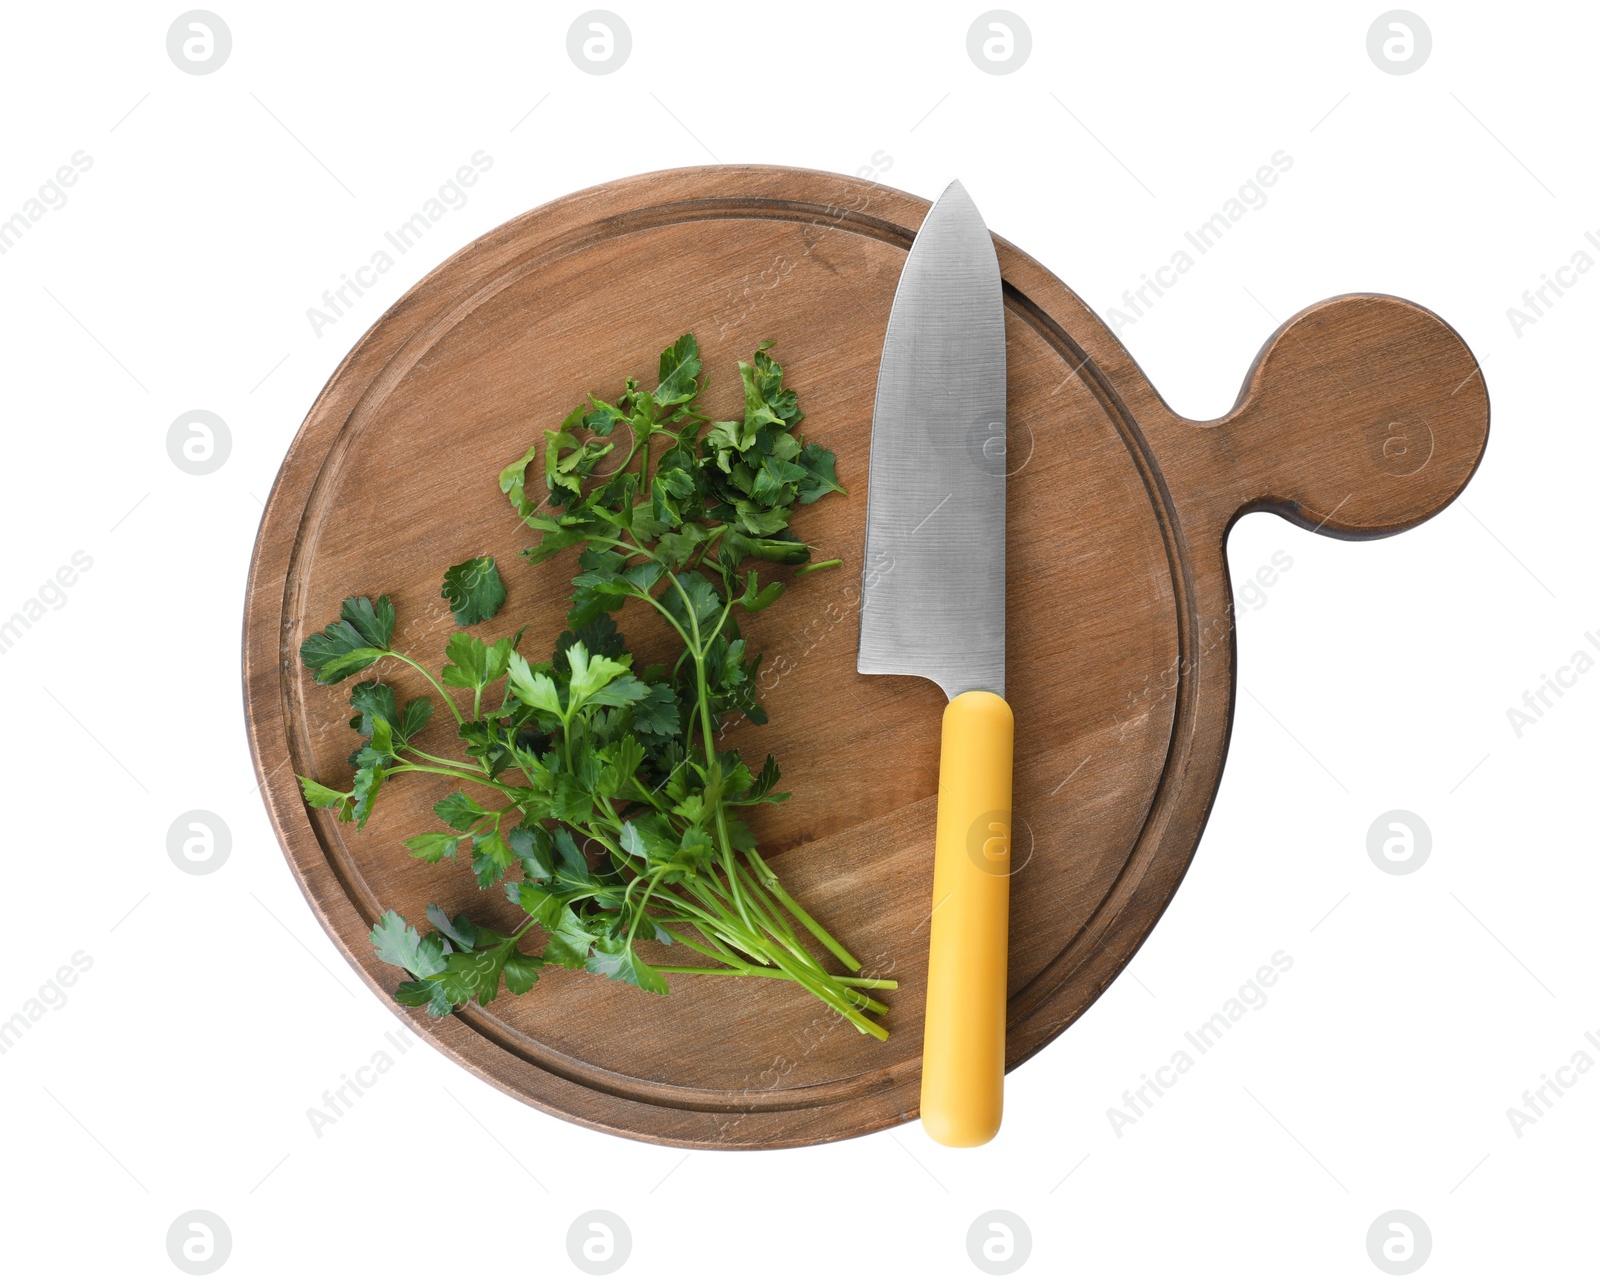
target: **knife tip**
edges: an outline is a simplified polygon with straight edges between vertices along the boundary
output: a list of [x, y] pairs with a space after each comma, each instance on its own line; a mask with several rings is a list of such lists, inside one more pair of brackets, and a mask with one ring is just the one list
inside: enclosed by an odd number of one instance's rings
[[947, 218], [953, 215], [959, 219], [987, 227], [973, 199], [959, 178], [953, 178], [939, 196], [930, 210], [930, 218], [934, 211], [942, 211]]

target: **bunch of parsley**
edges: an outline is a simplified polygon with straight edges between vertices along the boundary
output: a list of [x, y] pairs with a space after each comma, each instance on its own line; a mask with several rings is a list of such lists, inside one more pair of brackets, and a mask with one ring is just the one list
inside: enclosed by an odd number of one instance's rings
[[[860, 963], [787, 892], [759, 853], [747, 813], [786, 800], [772, 756], [756, 771], [716, 738], [735, 715], [765, 724], [740, 618], [763, 611], [786, 590], [771, 569], [792, 564], [802, 574], [839, 563], [815, 562], [789, 527], [794, 509], [838, 490], [833, 454], [795, 432], [803, 415], [766, 343], [739, 365], [746, 409], [739, 420], [711, 421], [694, 405], [702, 389], [699, 345], [688, 333], [662, 353], [653, 389], [630, 377], [614, 403], [591, 396], [544, 438], [544, 498], [533, 500], [537, 444], [500, 474], [500, 487], [539, 540], [524, 554], [532, 564], [578, 549], [568, 622], [547, 662], [518, 652], [523, 631], [491, 642], [468, 632], [453, 634], [439, 675], [391, 648], [396, 615], [389, 599], [347, 598], [340, 619], [306, 640], [300, 655], [321, 684], [338, 683], [390, 657], [426, 676], [465, 745], [460, 759], [434, 755], [416, 745], [435, 708], [429, 696], [401, 702], [391, 685], [370, 679], [353, 686], [351, 725], [366, 739], [351, 757], [354, 783], [342, 791], [302, 777], [306, 800], [362, 827], [389, 779], [416, 772], [450, 778], [454, 787], [433, 809], [444, 829], [412, 836], [406, 847], [425, 862], [468, 858], [481, 888], [500, 884], [523, 918], [504, 934], [428, 905], [426, 933], [390, 909], [371, 930], [378, 957], [409, 972], [396, 997], [442, 1016], [458, 1005], [531, 989], [542, 965], [579, 968], [661, 994], [674, 973], [782, 978], [797, 982], [867, 1034], [888, 1036], [870, 1016], [887, 1010], [870, 992], [896, 986], [891, 980], [859, 977]], [[498, 613], [507, 595], [494, 559], [484, 555], [447, 570], [442, 590], [460, 626], [476, 626]], [[612, 617], [632, 600], [661, 615], [683, 645], [671, 663], [637, 665]], [[698, 965], [651, 964], [638, 951], [648, 942], [682, 945], [706, 959]], [[832, 973], [807, 945], [807, 936], [850, 973]]]

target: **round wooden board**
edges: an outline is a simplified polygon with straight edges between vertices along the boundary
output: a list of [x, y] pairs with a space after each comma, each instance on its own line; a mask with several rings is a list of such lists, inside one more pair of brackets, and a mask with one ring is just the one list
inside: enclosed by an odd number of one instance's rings
[[[256, 764], [281, 843], [310, 903], [355, 968], [411, 1025], [476, 1074], [547, 1112], [638, 1139], [705, 1147], [775, 1147], [847, 1138], [916, 1117], [942, 693], [922, 679], [859, 676], [854, 668], [869, 434], [880, 349], [895, 286], [926, 200], [840, 176], [774, 167], [710, 167], [640, 176], [579, 193], [519, 217], [466, 248], [403, 296], [342, 362], [295, 438], [267, 506], [251, 570], [245, 629], [246, 705]], [[806, 414], [805, 434], [834, 450], [848, 497], [830, 497], [800, 514], [796, 530], [843, 569], [806, 577], [755, 622], [768, 726], [737, 731], [748, 760], [775, 753], [794, 799], [757, 819], [762, 851], [791, 890], [875, 972], [897, 977], [884, 1044], [859, 1034], [789, 983], [676, 977], [665, 999], [583, 974], [549, 969], [530, 993], [435, 1020], [392, 1003], [399, 972], [375, 961], [366, 931], [386, 907], [417, 919], [429, 900], [504, 929], [515, 917], [500, 891], [479, 892], [468, 869], [411, 860], [401, 841], [429, 827], [441, 788], [419, 778], [394, 781], [362, 833], [303, 807], [294, 774], [347, 782], [349, 684], [318, 688], [296, 658], [300, 641], [335, 617], [343, 596], [391, 594], [398, 612], [397, 648], [435, 664], [454, 625], [438, 592], [443, 568], [479, 553], [495, 555], [510, 591], [493, 631], [527, 625], [523, 651], [539, 657], [559, 633], [573, 565], [564, 557], [530, 569], [517, 555], [531, 540], [497, 488], [496, 475], [589, 392], [614, 397], [624, 375], [652, 376], [657, 352], [686, 330], [699, 337], [711, 383], [702, 405], [728, 417], [742, 409], [735, 362], [769, 337]], [[1219, 777], [1231, 708], [1232, 648], [1222, 534], [1239, 509], [1265, 504], [1343, 535], [1371, 535], [1416, 521], [1453, 495], [1472, 468], [1437, 493], [1362, 496], [1336, 518], [1240, 464], [1273, 417], [1236, 416], [1237, 436], [1202, 458], [1114, 340], [1075, 295], [1024, 253], [997, 239], [1007, 301], [1007, 352], [1013, 465], [1008, 504], [1008, 696], [1017, 714], [1015, 789], [1018, 860], [1012, 899], [1008, 1065], [1020, 1064], [1075, 1019], [1112, 980], [1161, 914], [1193, 852]], [[639, 656], [664, 655], [667, 645], [629, 610], [618, 621]], [[392, 662], [381, 674], [407, 697], [424, 691], [421, 677]], [[454, 742], [437, 719], [429, 750]], [[1453, 350], [1429, 359], [1465, 374]], [[1154, 461], [1173, 454], [1176, 483]]]

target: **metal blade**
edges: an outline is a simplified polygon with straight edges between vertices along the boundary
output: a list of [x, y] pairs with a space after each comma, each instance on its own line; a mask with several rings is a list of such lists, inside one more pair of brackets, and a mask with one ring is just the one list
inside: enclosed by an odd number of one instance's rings
[[951, 696], [981, 688], [1004, 696], [1005, 595], [1006, 393], [1003, 301], [998, 261], [985, 223], [962, 185], [953, 181], [927, 214], [901, 273], [885, 337], [872, 425], [858, 672], [865, 674], [907, 674], [930, 678]]

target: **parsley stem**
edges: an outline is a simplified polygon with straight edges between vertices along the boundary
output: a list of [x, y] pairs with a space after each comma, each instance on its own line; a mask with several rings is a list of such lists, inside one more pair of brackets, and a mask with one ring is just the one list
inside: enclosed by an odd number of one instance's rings
[[[795, 959], [795, 970], [800, 974], [818, 978], [827, 977], [821, 967], [809, 953], [802, 947], [785, 926], [782, 932], [776, 936], [781, 944]], [[764, 898], [758, 887], [754, 887], [758, 897]]]
[[645, 795], [649, 804], [659, 812], [669, 812], [668, 808], [664, 806], [655, 793], [645, 786], [636, 773], [631, 776], [632, 784]]
[[633, 858], [601, 834], [594, 830], [577, 823], [569, 823], [573, 830], [603, 846], [618, 862], [635, 871], [639, 870]]
[[[714, 975], [752, 975], [760, 977], [788, 978], [780, 969], [745, 965], [737, 969], [719, 969], [698, 967], [661, 965], [654, 968], [663, 973]], [[832, 981], [847, 985], [852, 989], [867, 988], [880, 988], [892, 990], [898, 987], [896, 981], [862, 979], [854, 976], [828, 975]]]
[[676, 616], [672, 613], [653, 595], [647, 594], [642, 595], [667, 621], [684, 642], [689, 655], [694, 655], [696, 651], [695, 647], [690, 637], [683, 629]]
[[400, 761], [388, 770], [389, 775], [405, 772], [420, 772], [455, 777], [482, 785], [493, 787], [505, 793], [509, 796], [510, 792], [502, 785], [490, 778], [471, 773], [443, 767], [417, 764], [406, 761]]
[[757, 932], [732, 914], [729, 908], [722, 905], [715, 896], [700, 888], [694, 888], [693, 893], [716, 918], [713, 926], [716, 936], [737, 950], [745, 952], [765, 964], [770, 963], [769, 954], [765, 952]]
[[777, 877], [756, 851], [750, 849], [747, 853], [753, 867], [761, 876], [765, 884], [791, 914], [837, 959], [852, 971], [860, 971], [860, 961], [847, 950], [786, 891]]
[[723, 875], [714, 864], [708, 864], [697, 876], [698, 880], [708, 882], [715, 893], [728, 902], [732, 903], [732, 896], [723, 879]]
[[741, 868], [736, 868], [737, 874], [750, 889], [755, 898], [759, 916], [768, 927], [773, 937], [791, 951], [800, 952], [798, 942], [778, 911], [749, 874]]
[[[781, 960], [776, 967], [780, 976], [794, 980], [843, 1013], [848, 1007], [840, 1005], [837, 998], [831, 997], [823, 981], [836, 981], [833, 976], [825, 974], [815, 960], [796, 940], [760, 887], [749, 874], [740, 871], [760, 903], [765, 903], [765, 910], [758, 906], [757, 916], [769, 926], [771, 939], [787, 950], [794, 959], [787, 969]], [[846, 989], [843, 1000], [879, 1013], [885, 1013], [887, 1008], [877, 1002]]]
[[[685, 570], [694, 570], [711, 551], [717, 541], [728, 529], [728, 524], [722, 524], [708, 531], [705, 542], [687, 566]], [[726, 585], [726, 573], [724, 579]]]
[[407, 744], [405, 749], [411, 754], [419, 756], [436, 764], [467, 770], [472, 770], [474, 766], [465, 762], [450, 759], [433, 755], [420, 749], [414, 745]]
[[[689, 622], [693, 637], [691, 647], [696, 674], [696, 703], [700, 717], [703, 748], [706, 764], [706, 781], [709, 788], [718, 769], [714, 747], [714, 733], [705, 665], [705, 649], [700, 632], [698, 616], [692, 600], [669, 567], [666, 574], [689, 613]], [[719, 844], [729, 879], [729, 886], [734, 905], [747, 928], [754, 929], [737, 880], [737, 864], [729, 844], [724, 817], [719, 802], [707, 801], [716, 811], [716, 822]]]
[[[703, 946], [686, 937], [680, 937], [676, 941], [681, 945], [710, 958], [720, 961], [732, 970], [742, 971], [746, 964], [730, 953], [718, 950], [711, 946]], [[714, 944], [716, 940], [709, 930], [700, 922], [691, 919], [687, 921], [706, 938], [707, 944]], [[660, 969], [669, 967], [655, 967]], [[680, 969], [687, 967], [676, 967]]]
[[[641, 918], [660, 881], [671, 871], [685, 872], [686, 868], [665, 863], [653, 875], [630, 921], [626, 944], [631, 948]], [[630, 882], [628, 889], [631, 893], [632, 886], [640, 877], [636, 877], [634, 882]], [[624, 903], [627, 897], [625, 892]]]
[[714, 629], [711, 633], [713, 638], [719, 637], [737, 599], [725, 577], [724, 582], [724, 588], [726, 599], [726, 603]]
[[448, 693], [440, 684], [429, 670], [404, 654], [391, 651], [390, 655], [402, 661], [423, 675], [439, 694], [450, 710], [458, 727], [463, 723], [460, 712], [455, 703]]

